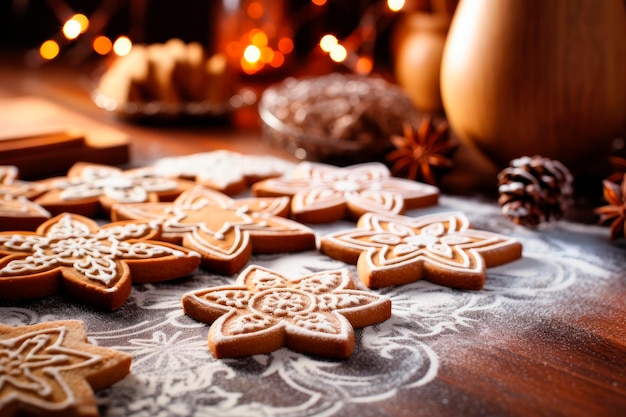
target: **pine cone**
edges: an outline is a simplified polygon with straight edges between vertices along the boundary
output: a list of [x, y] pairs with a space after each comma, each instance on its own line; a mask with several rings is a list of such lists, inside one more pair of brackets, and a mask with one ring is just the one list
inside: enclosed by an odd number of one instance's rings
[[539, 156], [517, 158], [510, 162], [509, 167], [501, 171], [498, 176], [499, 194], [498, 202], [504, 215], [517, 224], [534, 227], [544, 223], [557, 220], [564, 216], [572, 203], [573, 189], [573, 177], [568, 169], [560, 162]]

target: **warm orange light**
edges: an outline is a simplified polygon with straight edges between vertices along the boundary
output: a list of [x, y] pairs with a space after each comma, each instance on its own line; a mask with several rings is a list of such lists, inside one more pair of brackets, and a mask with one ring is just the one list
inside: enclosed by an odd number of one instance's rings
[[405, 4], [405, 0], [387, 0], [387, 5], [390, 10], [394, 12], [398, 12], [399, 11], [403, 8]]
[[81, 33], [85, 33], [87, 30], [89, 26], [89, 20], [85, 15], [81, 14], [76, 14], [70, 19], [77, 21], [80, 25], [81, 29]]
[[132, 47], [132, 43], [130, 39], [125, 36], [121, 36], [114, 42], [113, 46], [113, 50], [115, 54], [119, 56], [124, 56], [131, 52]]
[[259, 19], [263, 16], [264, 12], [264, 10], [263, 5], [259, 2], [251, 2], [248, 6], [246, 11], [247, 11], [248, 16], [253, 19]]
[[373, 63], [371, 58], [367, 57], [360, 57], [357, 61], [355, 65], [355, 72], [358, 74], [362, 75], [366, 75], [371, 73], [373, 67]]
[[314, 5], [321, 6], [325, 5], [327, 1], [325, 0], [311, 0], [311, 1]]
[[270, 63], [272, 60], [274, 55], [274, 51], [269, 47], [264, 47], [260, 49], [260, 61], [265, 64]]
[[251, 43], [256, 46], [260, 48], [264, 47], [268, 45], [268, 39], [267, 35], [263, 32], [259, 30], [254, 33], [251, 37]]
[[65, 37], [70, 40], [76, 39], [81, 33], [81, 26], [78, 21], [73, 19], [68, 19], [63, 26], [62, 31]]
[[288, 54], [292, 52], [294, 48], [294, 44], [292, 39], [287, 37], [283, 37], [278, 41], [278, 45], [277, 46], [279, 51], [284, 54]]
[[338, 41], [336, 37], [330, 34], [324, 35], [321, 39], [319, 44], [321, 49], [325, 52], [330, 52], [334, 47], [338, 45]]
[[48, 40], [43, 42], [39, 49], [40, 55], [43, 59], [50, 60], [56, 57], [59, 53], [60, 49], [58, 43], [52, 40]]
[[244, 72], [248, 74], [252, 74], [259, 71], [264, 65], [264, 64], [259, 61], [252, 62], [248, 61], [243, 57], [240, 61], [241, 67]]
[[347, 57], [347, 50], [342, 45], [338, 44], [331, 49], [329, 54], [331, 59], [336, 62], [343, 62]]
[[261, 56], [261, 52], [259, 48], [257, 46], [253, 45], [248, 45], [245, 49], [243, 55], [244, 60], [250, 63], [255, 63], [259, 61]]
[[274, 51], [274, 54], [272, 60], [270, 64], [272, 67], [277, 68], [283, 65], [285, 61], [284, 55], [280, 52], [278, 51]]
[[242, 46], [239, 42], [235, 41], [230, 41], [226, 46], [225, 51], [228, 56], [233, 57], [237, 57], [241, 56], [242, 50]]
[[112, 49], [112, 41], [107, 37], [102, 35], [95, 38], [92, 44], [93, 50], [97, 53], [101, 55], [105, 55], [109, 53]]

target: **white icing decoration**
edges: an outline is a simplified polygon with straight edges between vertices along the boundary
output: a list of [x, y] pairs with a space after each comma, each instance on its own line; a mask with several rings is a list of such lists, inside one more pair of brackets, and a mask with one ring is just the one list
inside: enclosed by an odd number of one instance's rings
[[122, 203], [142, 202], [147, 200], [149, 192], [162, 192], [176, 189], [178, 185], [175, 181], [165, 177], [147, 176], [141, 173], [125, 172], [112, 167], [86, 167], [81, 171], [80, 176], [66, 179], [53, 181], [51, 186], [61, 190], [60, 195], [61, 200], [73, 200], [105, 196]]
[[151, 226], [145, 224], [127, 223], [100, 229], [96, 232], [91, 232], [87, 225], [68, 215], [61, 217], [57, 223], [51, 226], [46, 236], [14, 235], [7, 241], [0, 241], [5, 247], [21, 252], [25, 250], [32, 252], [28, 257], [11, 261], [0, 270], [0, 276], [35, 273], [48, 270], [57, 266], [65, 266], [72, 267], [90, 280], [98, 281], [108, 287], [118, 275], [117, 259], [146, 259], [170, 255], [178, 257], [190, 256], [197, 257], [197, 253], [185, 254], [185, 252], [162, 245], [142, 241], [130, 243], [123, 240], [133, 238], [141, 238]]
[[[10, 339], [0, 340], [0, 391], [6, 386], [10, 386], [8, 394], [0, 398], [0, 411], [7, 404], [16, 399], [22, 402], [44, 410], [55, 411], [61, 410], [76, 403], [76, 399], [72, 389], [64, 378], [62, 371], [88, 367], [101, 361], [100, 356], [62, 346], [67, 330], [63, 325], [56, 328], [35, 331]], [[59, 399], [55, 403], [50, 396], [54, 386], [61, 389], [63, 395], [54, 397]]]

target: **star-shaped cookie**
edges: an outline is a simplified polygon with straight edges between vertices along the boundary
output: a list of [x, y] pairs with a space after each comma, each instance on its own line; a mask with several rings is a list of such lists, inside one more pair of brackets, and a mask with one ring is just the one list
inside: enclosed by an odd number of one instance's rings
[[264, 179], [281, 176], [293, 169], [295, 164], [282, 159], [266, 156], [247, 155], [225, 150], [208, 151], [184, 156], [170, 157], [159, 159], [149, 167], [157, 175], [194, 180], [197, 183], [231, 196], [242, 192], [252, 184]]
[[464, 289], [482, 289], [486, 276], [486, 267], [499, 265], [520, 258], [522, 254], [522, 245], [516, 239], [493, 233], [471, 229], [468, 218], [464, 214], [455, 212], [435, 214], [414, 218], [398, 215], [366, 214], [360, 218], [355, 229], [337, 232], [322, 237], [320, 243], [320, 251], [331, 257], [348, 263], [356, 264], [359, 277], [366, 286], [374, 288], [404, 284], [416, 281], [422, 278], [441, 285]]
[[99, 227], [97, 223], [80, 215], [65, 213], [53, 218], [40, 225], [36, 232], [0, 232], [0, 288], [0, 299], [14, 300], [41, 297], [60, 291], [71, 298], [96, 307], [113, 310], [119, 308], [129, 296], [132, 282], [153, 282], [182, 277], [194, 271], [200, 264], [199, 254], [169, 243], [157, 241], [160, 231], [158, 226], [148, 221], [133, 221], [112, 223]]
[[439, 190], [433, 186], [405, 179], [392, 177], [388, 169], [384, 164], [376, 162], [359, 164], [341, 168], [325, 164], [301, 161], [289, 175], [259, 182], [251, 186], [255, 196], [288, 196], [292, 198], [291, 207], [291, 215], [295, 220], [305, 223], [324, 223], [346, 218], [355, 220], [367, 212], [393, 213], [397, 214], [402, 213], [407, 209], [433, 205], [438, 202]]
[[316, 248], [316, 239], [313, 230], [294, 221], [284, 218], [288, 214], [289, 199], [285, 197], [233, 199], [225, 195], [202, 186], [197, 186], [184, 192], [173, 203], [147, 203], [114, 205], [112, 209], [113, 219], [140, 219], [158, 221], [163, 224], [163, 238], [198, 252], [202, 255], [203, 264], [206, 269], [226, 275], [231, 275], [241, 270], [248, 261], [252, 253], [272, 253], [304, 251]]
[[100, 211], [109, 212], [112, 204], [119, 203], [132, 203], [154, 201], [170, 201], [174, 199], [183, 191], [195, 185], [192, 181], [168, 178], [155, 175], [144, 169], [137, 169], [125, 171], [112, 166], [80, 162], [72, 166], [65, 177], [59, 177], [40, 181], [49, 190], [33, 201], [42, 206], [54, 215], [64, 212], [69, 212], [91, 217], [98, 215]]
[[82, 321], [68, 320], [42, 323], [28, 326], [12, 327], [0, 324], [0, 416], [9, 417], [26, 414], [31, 415], [79, 417], [98, 416], [98, 411], [93, 392], [112, 385], [125, 377], [130, 371], [131, 359], [129, 355], [110, 349], [93, 345], [88, 342]]
[[204, 289], [185, 294], [182, 302], [185, 313], [200, 321], [211, 324], [208, 337], [209, 348], [216, 358], [239, 357], [272, 352], [284, 346], [299, 352], [333, 358], [347, 358], [352, 354], [354, 347], [354, 329], [382, 322], [391, 317], [391, 300], [372, 292], [354, 289], [348, 270], [318, 272], [292, 280], [264, 267], [252, 265], [240, 273], [234, 286], [222, 286]]
[[50, 213], [39, 205], [28, 200], [34, 198], [46, 192], [47, 188], [42, 183], [23, 181], [18, 179], [19, 172], [17, 166], [0, 166], [0, 230], [33, 230], [42, 223], [51, 217]]

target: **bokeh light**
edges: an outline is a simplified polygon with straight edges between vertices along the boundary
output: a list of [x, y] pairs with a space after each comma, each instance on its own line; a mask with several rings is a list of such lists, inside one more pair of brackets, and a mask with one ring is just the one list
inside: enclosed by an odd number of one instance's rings
[[100, 55], [106, 55], [111, 52], [112, 48], [112, 41], [107, 37], [102, 35], [97, 37], [93, 40], [92, 46], [94, 51]]
[[337, 44], [330, 50], [329, 55], [332, 60], [336, 62], [344, 62], [347, 57], [347, 51], [345, 47], [339, 44]]
[[121, 36], [114, 42], [113, 46], [113, 50], [115, 54], [119, 56], [124, 56], [131, 52], [132, 47], [132, 43], [130, 39], [125, 36]]
[[336, 37], [334, 35], [328, 34], [322, 37], [319, 44], [320, 44], [320, 48], [325, 52], [330, 52], [334, 47], [338, 45], [338, 41]]
[[398, 12], [398, 11], [402, 10], [405, 4], [405, 0], [387, 0], [387, 5], [390, 10], [394, 12]]
[[40, 56], [46, 60], [50, 60], [55, 58], [59, 53], [60, 49], [58, 43], [52, 40], [48, 40], [43, 42], [39, 49]]
[[81, 25], [78, 21], [73, 19], [68, 19], [63, 26], [62, 31], [65, 37], [70, 40], [76, 39], [80, 35], [82, 30]]

